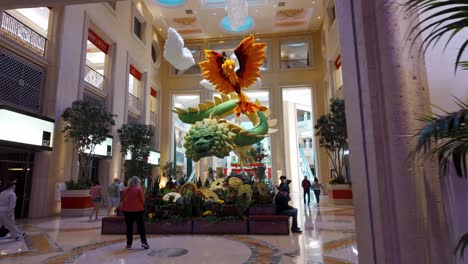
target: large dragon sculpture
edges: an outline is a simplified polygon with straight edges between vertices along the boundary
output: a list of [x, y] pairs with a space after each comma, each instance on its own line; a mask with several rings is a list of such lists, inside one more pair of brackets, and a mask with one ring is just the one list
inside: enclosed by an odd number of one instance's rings
[[[239, 43], [234, 52], [239, 64], [226, 56], [211, 50], [204, 50], [207, 60], [199, 63], [203, 77], [211, 83], [220, 94], [220, 98], [215, 96], [214, 100], [199, 104], [197, 108], [191, 107], [184, 109], [175, 107], [173, 110], [181, 121], [188, 124], [193, 124], [191, 128], [186, 134], [184, 146], [186, 150], [186, 156], [195, 161], [208, 156], [215, 156], [221, 158], [228, 156], [230, 151], [234, 151], [238, 155], [241, 166], [251, 162], [247, 153], [251, 146], [265, 138], [268, 133], [272, 133], [277, 130], [270, 128], [276, 125], [277, 120], [269, 120], [270, 111], [258, 101], [252, 102], [243, 91], [255, 83], [260, 75], [259, 68], [263, 64], [265, 43], [254, 43], [254, 36], [250, 35]], [[243, 114], [247, 116], [255, 127], [248, 129], [222, 118], [234, 114], [238, 117]]]

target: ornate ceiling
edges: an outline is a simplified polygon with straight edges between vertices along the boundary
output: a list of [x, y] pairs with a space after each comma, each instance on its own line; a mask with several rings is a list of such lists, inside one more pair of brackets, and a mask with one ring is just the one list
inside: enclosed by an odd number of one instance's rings
[[307, 1], [301, 0], [247, 0], [248, 4], [248, 16], [247, 23], [236, 30], [229, 30], [230, 27], [227, 21], [227, 14], [224, 0], [144, 0], [151, 12], [154, 18], [153, 24], [163, 37], [165, 38], [168, 27], [173, 27], [186, 39], [197, 39], [242, 36], [250, 34], [270, 34], [300, 32], [305, 32], [319, 30], [322, 23], [323, 13], [322, 0], [311, 0]]

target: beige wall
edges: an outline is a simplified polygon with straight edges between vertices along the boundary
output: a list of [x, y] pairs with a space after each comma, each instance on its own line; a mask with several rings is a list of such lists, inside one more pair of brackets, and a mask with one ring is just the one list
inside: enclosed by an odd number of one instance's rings
[[[54, 150], [48, 155], [42, 154], [36, 160], [38, 168], [43, 168], [44, 164], [50, 164], [48, 172], [35, 179], [39, 182], [49, 177], [47, 189], [40, 189], [33, 187], [32, 198], [38, 201], [48, 201], [54, 213], [58, 213], [60, 207], [58, 202], [54, 200], [50, 193], [54, 193], [54, 186], [56, 182], [63, 182], [76, 175], [76, 159], [71, 144], [63, 142], [61, 114], [66, 107], [70, 106], [74, 100], [82, 98], [84, 88], [83, 73], [84, 75], [85, 56], [88, 27], [92, 27], [111, 47], [108, 54], [109, 66], [106, 70], [105, 88], [109, 99], [109, 110], [117, 115], [116, 124], [112, 129], [113, 143], [112, 160], [101, 161], [100, 176], [101, 184], [107, 185], [113, 177], [121, 177], [122, 173], [120, 147], [117, 130], [126, 122], [127, 108], [129, 64], [132, 64], [143, 73], [141, 98], [144, 109], [141, 114], [147, 124], [149, 120], [149, 88], [162, 89], [161, 82], [160, 67], [151, 61], [151, 43], [153, 39], [161, 43], [160, 37], [154, 32], [151, 24], [152, 18], [148, 10], [143, 5], [141, 9], [146, 23], [144, 43], [132, 34], [133, 12], [137, 12], [133, 1], [118, 1], [116, 11], [106, 4], [97, 4], [75, 5], [52, 9], [57, 17], [53, 22], [60, 26], [51, 33], [49, 44], [55, 46], [55, 50], [51, 50], [48, 55], [52, 62], [49, 67], [48, 88], [50, 94], [56, 94], [55, 100], [46, 100], [46, 108], [51, 110], [49, 116], [54, 116], [56, 120], [56, 137], [54, 141]], [[44, 212], [37, 208], [44, 208], [44, 202], [32, 202], [30, 210], [31, 217], [44, 216]], [[162, 54], [161, 47], [158, 54]]]

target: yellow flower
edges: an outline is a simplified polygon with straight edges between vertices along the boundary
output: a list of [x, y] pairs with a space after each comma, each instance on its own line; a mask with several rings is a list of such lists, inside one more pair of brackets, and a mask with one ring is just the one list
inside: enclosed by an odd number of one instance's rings
[[214, 213], [212, 211], [208, 210], [206, 211], [201, 215], [204, 216], [211, 215]]
[[222, 204], [224, 203], [224, 201], [220, 199], [219, 199], [215, 202]]

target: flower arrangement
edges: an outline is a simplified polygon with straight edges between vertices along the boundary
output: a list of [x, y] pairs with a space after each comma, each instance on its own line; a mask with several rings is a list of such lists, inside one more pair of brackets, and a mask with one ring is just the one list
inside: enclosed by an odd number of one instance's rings
[[198, 188], [195, 183], [189, 182], [177, 188], [150, 190], [149, 195], [147, 191], [147, 200], [145, 208], [145, 214], [148, 221], [160, 221], [162, 220], [176, 222], [184, 219], [201, 218], [210, 221], [231, 219], [244, 219], [248, 208], [253, 204], [272, 204], [272, 195], [268, 184], [263, 182], [257, 183], [242, 178], [242, 175], [231, 175], [227, 178], [221, 178], [214, 181], [207, 187]]

